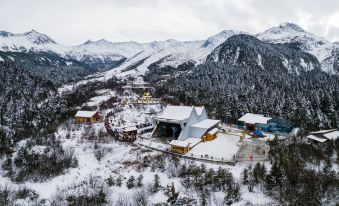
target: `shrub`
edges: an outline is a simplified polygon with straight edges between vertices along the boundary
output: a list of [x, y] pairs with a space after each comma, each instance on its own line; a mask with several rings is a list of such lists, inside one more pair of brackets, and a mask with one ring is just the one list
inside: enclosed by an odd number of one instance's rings
[[27, 181], [25, 180], [43, 181], [49, 178], [62, 174], [64, 170], [68, 168], [77, 166], [77, 160], [74, 156], [74, 152], [71, 150], [65, 150], [61, 147], [60, 142], [54, 139], [36, 140], [27, 140], [26, 144], [20, 147], [15, 155], [13, 155], [13, 161], [6, 161], [7, 174], [13, 181], [20, 182]]
[[98, 177], [94, 177], [90, 176], [90, 177], [79, 183], [74, 184], [64, 189], [58, 191], [55, 196], [52, 197], [51, 202], [51, 206], [64, 206], [66, 205], [71, 206], [75, 206], [79, 205], [83, 206], [104, 205], [108, 203], [108, 199], [107, 198], [108, 194], [106, 185], [104, 181]]
[[5, 205], [3, 206], [11, 205], [15, 205], [14, 202], [19, 199], [23, 199], [26, 200], [27, 204], [30, 205], [34, 203], [38, 198], [38, 194], [34, 191], [25, 187], [20, 188], [16, 190], [7, 186], [0, 186], [0, 205]]

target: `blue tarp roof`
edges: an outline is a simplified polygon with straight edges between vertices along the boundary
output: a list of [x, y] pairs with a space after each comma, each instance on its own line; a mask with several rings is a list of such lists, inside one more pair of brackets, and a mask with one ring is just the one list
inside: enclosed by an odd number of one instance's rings
[[255, 130], [254, 132], [253, 130], [253, 135], [255, 135], [259, 137], [265, 137], [265, 135], [261, 132], [259, 130]]

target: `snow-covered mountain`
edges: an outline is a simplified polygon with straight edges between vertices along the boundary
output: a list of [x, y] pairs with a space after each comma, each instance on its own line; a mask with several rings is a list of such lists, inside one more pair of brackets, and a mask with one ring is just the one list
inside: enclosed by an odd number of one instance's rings
[[[75, 46], [70, 46], [59, 44], [49, 37], [34, 30], [20, 34], [14, 34], [4, 31], [0, 31], [0, 51], [9, 52], [36, 52], [40, 51], [56, 53], [62, 57], [77, 60], [97, 69], [102, 70], [106, 70], [119, 67], [120, 71], [137, 63], [140, 64], [134, 68], [138, 67], [140, 71], [144, 71], [150, 64], [163, 59], [162, 64], [165, 65], [177, 66], [185, 62], [191, 61], [197, 63], [203, 62], [206, 56], [217, 46], [223, 42], [229, 37], [235, 34], [244, 33], [242, 32], [228, 30], [221, 32], [205, 40], [191, 41], [179, 41], [171, 39], [164, 41], [156, 41], [145, 43], [131, 42], [111, 42], [103, 39], [96, 41], [88, 41], [83, 44]], [[140, 60], [146, 61], [141, 65]]]
[[[177, 67], [188, 62], [192, 63], [196, 65], [204, 62], [209, 54], [218, 46], [227, 40], [230, 36], [247, 33], [238, 31], [228, 30], [223, 31], [204, 40], [190, 41], [179, 41], [172, 39], [164, 41], [156, 41], [145, 43], [131, 42], [111, 42], [103, 39], [96, 41], [88, 41], [80, 45], [74, 46], [70, 46], [59, 44], [49, 37], [34, 30], [20, 34], [15, 34], [4, 31], [0, 31], [0, 51], [9, 52], [36, 52], [40, 51], [47, 52], [53, 52], [64, 58], [79, 61], [93, 69], [91, 70], [107, 71], [102, 74], [107, 76], [116, 75], [125, 75], [139, 76], [145, 74], [150, 65], [155, 65], [160, 68], [168, 66], [173, 67]], [[297, 47], [306, 52], [313, 54], [321, 64], [324, 71], [335, 74], [338, 73], [338, 57], [339, 43], [333, 43], [306, 31], [296, 24], [290, 23], [285, 23], [252, 36], [265, 42], [277, 44], [287, 43]]]
[[308, 71], [320, 68], [320, 64], [316, 57], [306, 52], [294, 48], [294, 46], [281, 44], [274, 44], [261, 41], [251, 35], [241, 34], [239, 35], [234, 35], [215, 49], [208, 56], [205, 64], [210, 64], [213, 62], [218, 62], [227, 65], [237, 66], [240, 68], [245, 68], [245, 67], [254, 69], [255, 67], [266, 70], [272, 69], [275, 70], [277, 69], [282, 71], [285, 70], [291, 73], [299, 74], [300, 71]]
[[312, 54], [317, 57], [318, 61], [322, 64], [322, 69], [327, 72], [332, 73], [336, 73], [337, 71], [334, 65], [338, 63], [334, 61], [336, 58], [334, 57], [336, 53], [335, 51], [339, 49], [339, 45], [337, 43], [333, 43], [329, 41], [322, 37], [319, 37], [311, 33], [306, 31], [299, 26], [295, 24], [291, 23], [283, 23], [277, 27], [273, 27], [261, 33], [256, 34], [255, 37], [263, 41], [271, 43], [290, 43], [294, 44], [304, 51]]

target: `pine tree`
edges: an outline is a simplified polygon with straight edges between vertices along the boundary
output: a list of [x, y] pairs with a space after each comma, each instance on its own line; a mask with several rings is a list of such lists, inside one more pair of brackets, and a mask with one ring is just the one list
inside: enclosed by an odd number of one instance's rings
[[135, 179], [133, 175], [131, 176], [130, 176], [126, 183], [127, 188], [130, 189], [134, 187], [135, 185], [134, 180], [135, 182]]
[[187, 169], [186, 164], [183, 164], [180, 170], [179, 171], [179, 175], [178, 176], [182, 178], [186, 176], [187, 173]]
[[173, 205], [176, 201], [178, 199], [179, 193], [180, 192], [176, 192], [173, 181], [170, 186], [168, 185], [166, 189], [165, 194], [168, 198], [167, 202], [171, 205]]
[[208, 204], [208, 197], [207, 190], [205, 189], [201, 191], [200, 198], [200, 204], [203, 206], [207, 206]]
[[143, 184], [143, 176], [144, 175], [140, 174], [137, 179], [137, 187], [141, 187]]
[[115, 182], [113, 177], [111, 175], [110, 177], [106, 179], [106, 182], [109, 187], [114, 186]]
[[248, 170], [249, 169], [245, 168], [242, 173], [242, 183], [245, 185], [249, 184], [248, 183]]
[[159, 178], [160, 179], [158, 174], [156, 174], [155, 173], [154, 178], [152, 186], [152, 191], [153, 193], [157, 193], [159, 191], [160, 187], [160, 182]]
[[240, 188], [240, 184], [236, 183], [234, 183], [229, 189], [226, 194], [225, 199], [226, 204], [230, 205], [234, 203], [239, 201], [241, 196]]
[[4, 130], [3, 130], [0, 125], [0, 158], [3, 155], [11, 153], [11, 142], [9, 138], [6, 138], [6, 134]]
[[122, 183], [122, 177], [120, 176], [119, 175], [115, 182], [116, 186], [121, 187]]

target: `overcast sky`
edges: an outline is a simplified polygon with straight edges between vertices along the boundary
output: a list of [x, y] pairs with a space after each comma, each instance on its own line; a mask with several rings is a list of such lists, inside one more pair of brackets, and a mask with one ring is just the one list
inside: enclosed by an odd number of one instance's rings
[[331, 41], [339, 41], [339, 0], [237, 0], [0, 0], [0, 30], [21, 33], [33, 29], [48, 35], [60, 43], [72, 45], [79, 44], [89, 39], [93, 40], [104, 39], [111, 41], [132, 41], [144, 42], [156, 40], [176, 39], [181, 40], [191, 40], [204, 39], [225, 29], [241, 30], [251, 33], [257, 33], [284, 22], [293, 22], [303, 27], [304, 29], [326, 38]]

